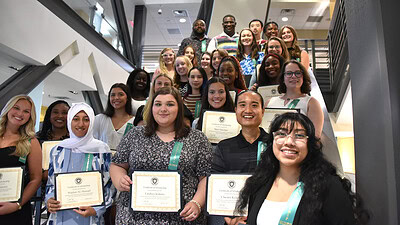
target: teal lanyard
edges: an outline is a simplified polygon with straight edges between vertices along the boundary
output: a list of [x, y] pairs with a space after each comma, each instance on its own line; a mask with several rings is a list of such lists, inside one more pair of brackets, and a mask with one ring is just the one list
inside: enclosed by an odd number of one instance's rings
[[91, 171], [92, 169], [93, 154], [89, 153], [85, 153], [85, 158], [84, 163], [82, 167], [82, 171]]
[[279, 222], [278, 225], [292, 225], [293, 223], [296, 212], [301, 199], [304, 192], [304, 185], [302, 182], [298, 182], [297, 185], [296, 189], [294, 191], [291, 195], [289, 199], [285, 210], [282, 214]]
[[132, 129], [133, 125], [132, 123], [127, 123], [126, 128], [124, 132], [124, 135], [130, 131]]
[[202, 51], [201, 49], [202, 53], [206, 52], [206, 46], [207, 48], [206, 44], [207, 46], [206, 42], [206, 39], [205, 39], [201, 42], [202, 44]]
[[195, 109], [195, 113], [194, 118], [198, 118], [200, 113], [201, 105], [201, 101], [196, 101]]
[[180, 156], [181, 156], [181, 152], [183, 145], [183, 143], [181, 142], [175, 142], [171, 155], [170, 160], [168, 167], [168, 170], [177, 170]]
[[265, 149], [265, 144], [261, 141], [259, 141], [258, 144], [257, 159], [257, 166], [260, 160], [261, 154]]
[[[27, 155], [19, 157], [19, 162], [20, 162], [24, 164], [26, 163]], [[29, 143], [31, 143], [31, 139], [29, 139]]]
[[299, 102], [301, 100], [299, 99], [294, 99], [288, 106], [289, 109], [295, 109], [295, 108]]

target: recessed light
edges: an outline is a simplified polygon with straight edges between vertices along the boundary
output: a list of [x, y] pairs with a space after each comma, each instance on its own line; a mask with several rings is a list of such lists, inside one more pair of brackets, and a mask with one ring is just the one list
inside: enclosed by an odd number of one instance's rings
[[287, 20], [288, 22], [288, 17], [282, 17], [282, 21], [286, 22]]
[[186, 22], [186, 19], [185, 18], [181, 18], [179, 21], [179, 22], [184, 23]]

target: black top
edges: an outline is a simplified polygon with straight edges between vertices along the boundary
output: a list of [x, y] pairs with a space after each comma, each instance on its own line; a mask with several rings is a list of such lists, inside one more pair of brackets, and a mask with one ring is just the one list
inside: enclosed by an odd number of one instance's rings
[[237, 136], [227, 139], [223, 140], [219, 142], [213, 153], [212, 170], [211, 168], [212, 173], [230, 173], [235, 174], [246, 173], [250, 174], [254, 171], [257, 165], [258, 142], [263, 141], [265, 142], [268, 135], [263, 128], [260, 128], [260, 135], [252, 144], [248, 143], [242, 134], [242, 130]]
[[[321, 225], [356, 225], [351, 202], [348, 194], [343, 188], [338, 176], [327, 175], [326, 179], [328, 179], [326, 191], [323, 194], [323, 203], [321, 212], [318, 213]], [[247, 224], [256, 225], [257, 218], [259, 211], [271, 188], [275, 178], [271, 179], [252, 196], [250, 196], [249, 203], [249, 210]], [[309, 221], [305, 221], [304, 215], [305, 211], [305, 204], [302, 198], [299, 204], [294, 218], [293, 225], [309, 225]]]

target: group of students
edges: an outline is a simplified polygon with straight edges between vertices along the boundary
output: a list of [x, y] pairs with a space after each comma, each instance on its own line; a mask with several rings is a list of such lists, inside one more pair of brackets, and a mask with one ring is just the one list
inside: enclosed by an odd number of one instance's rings
[[[21, 203], [0, 202], [0, 224], [32, 224], [30, 201], [42, 181], [46, 184], [45, 204], [50, 216], [47, 224], [104, 224], [107, 219], [104, 215], [114, 202], [116, 206], [115, 224], [240, 224], [286, 224], [287, 207], [294, 193], [301, 195], [290, 211], [293, 224], [348, 224], [365, 223], [367, 217], [358, 198], [351, 190], [349, 181], [337, 175], [336, 168], [324, 158], [320, 141], [323, 123], [323, 114], [317, 100], [310, 96], [311, 82], [302, 52], [298, 53], [296, 32], [288, 26], [282, 28], [278, 34], [276, 23], [268, 23], [264, 32], [271, 36], [267, 42], [257, 40], [252, 30], [244, 29], [241, 33], [236, 57], [228, 54], [226, 50], [217, 48], [210, 53], [204, 52], [198, 61], [194, 48], [184, 50], [185, 55], [177, 57], [172, 49], [166, 48], [160, 53], [160, 66], [151, 78], [145, 70], [137, 69], [130, 74], [126, 84], [116, 83], [109, 90], [106, 110], [95, 117], [92, 107], [84, 103], [76, 103], [71, 106], [63, 101], [56, 101], [48, 107], [40, 133], [34, 134], [35, 106], [30, 97], [23, 95], [12, 98], [3, 109], [0, 116], [0, 167], [25, 166], [24, 189]], [[155, 171], [175, 170], [180, 172], [182, 177], [182, 210], [177, 213], [143, 212], [132, 211], [129, 204], [132, 181], [130, 175], [136, 170]], [[54, 198], [54, 174], [98, 170], [103, 174], [105, 201], [103, 206], [82, 206], [78, 209], [60, 211], [60, 202]], [[206, 192], [206, 177], [211, 173], [252, 173], [240, 194], [236, 209], [239, 213], [249, 209], [248, 217], [227, 217], [214, 220], [205, 214]], [[204, 115], [206, 111], [234, 112], [242, 130], [239, 135], [212, 145], [202, 131]], [[259, 127], [266, 107], [299, 109], [301, 113], [286, 113], [275, 118], [267, 132]], [[258, 57], [264, 56], [258, 70], [256, 62], [253, 66], [259, 74], [253, 72], [249, 88], [245, 85], [242, 63], [249, 56], [248, 49]], [[49, 170], [42, 173], [40, 143], [52, 140], [63, 140], [50, 151]], [[278, 89], [283, 95], [265, 101], [257, 91], [258, 86], [278, 84]], [[172, 151], [180, 150], [178, 165], [170, 165]], [[292, 48], [299, 60], [291, 60], [286, 47]], [[265, 54], [259, 51], [259, 44], [265, 45]], [[229, 91], [234, 91], [237, 95], [233, 100]]]

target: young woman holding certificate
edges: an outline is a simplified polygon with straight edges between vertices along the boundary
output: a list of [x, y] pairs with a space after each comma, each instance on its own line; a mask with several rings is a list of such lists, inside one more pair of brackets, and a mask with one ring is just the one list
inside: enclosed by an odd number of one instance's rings
[[200, 117], [194, 120], [192, 127], [197, 129], [202, 130], [202, 127], [204, 112], [208, 110], [214, 111], [234, 112], [234, 105], [230, 94], [229, 93], [229, 88], [222, 78], [214, 77], [208, 80], [202, 96], [201, 109]]
[[[70, 135], [70, 138], [63, 141], [52, 149], [50, 155], [49, 176], [46, 193], [46, 205], [48, 210], [51, 214], [49, 220], [49, 224], [60, 225], [73, 225], [77, 224], [81, 225], [103, 224], [103, 215], [107, 207], [111, 205], [110, 187], [111, 185], [109, 173], [109, 168], [111, 157], [111, 152], [107, 144], [93, 138], [94, 113], [92, 108], [85, 103], [77, 103], [72, 105], [68, 113], [67, 120], [67, 124]], [[60, 211], [63, 203], [55, 199], [55, 174], [62, 173], [87, 172], [89, 171], [101, 171], [103, 178], [103, 182], [104, 204], [100, 206], [91, 206], [83, 205], [76, 209], [72, 209]], [[78, 196], [76, 200], [81, 200]]]
[[[31, 205], [30, 200], [35, 193], [40, 184], [42, 174], [41, 171], [41, 151], [39, 142], [35, 137], [34, 131], [36, 116], [34, 103], [30, 97], [23, 95], [13, 97], [9, 100], [1, 112], [0, 119], [0, 168], [17, 167], [25, 166], [25, 168], [22, 179], [24, 186], [21, 200], [17, 202], [4, 202], [0, 200], [0, 224], [17, 224], [19, 225], [32, 224]], [[0, 199], [5, 196], [6, 193], [0, 194]], [[9, 187], [13, 190], [19, 187]]]
[[267, 108], [277, 108], [300, 109], [300, 113], [301, 113], [309, 117], [314, 124], [316, 136], [320, 138], [323, 130], [324, 116], [322, 109], [317, 99], [309, 95], [311, 90], [311, 80], [309, 74], [303, 65], [299, 62], [295, 60], [291, 60], [284, 63], [281, 69], [281, 73], [279, 77], [279, 81], [278, 92], [285, 94], [282, 96], [272, 97], [271, 99], [267, 100], [266, 104]]
[[[202, 132], [191, 128], [183, 123], [183, 104], [178, 89], [171, 87], [165, 87], [158, 90], [150, 99], [151, 108], [145, 117], [146, 125], [134, 127], [121, 141], [113, 158], [110, 171], [114, 186], [121, 192], [117, 207], [116, 224], [206, 224], [205, 216], [202, 212], [205, 204], [206, 176], [210, 173], [212, 155], [211, 146], [206, 137]], [[147, 212], [132, 211], [130, 207], [130, 189], [133, 184], [132, 189], [143, 185], [137, 182], [133, 183], [130, 176], [134, 171], [178, 171], [181, 175], [181, 189], [182, 209], [177, 212], [152, 212], [152, 208]], [[158, 201], [159, 198], [148, 200], [150, 201]], [[171, 193], [160, 193], [169, 195]]]
[[315, 130], [312, 121], [307, 117], [298, 113], [285, 113], [275, 119], [271, 125], [266, 149], [261, 155], [261, 159], [255, 172], [247, 181], [241, 192], [237, 207], [238, 212], [242, 214], [248, 204], [248, 217], [240, 217], [233, 219], [226, 219], [229, 225], [237, 224], [268, 225], [288, 224], [299, 225], [334, 225], [345, 225], [364, 224], [368, 219], [368, 215], [362, 208], [358, 197], [351, 190], [351, 184], [349, 180], [338, 175], [334, 166], [325, 159], [321, 150], [322, 146], [315, 134]]

